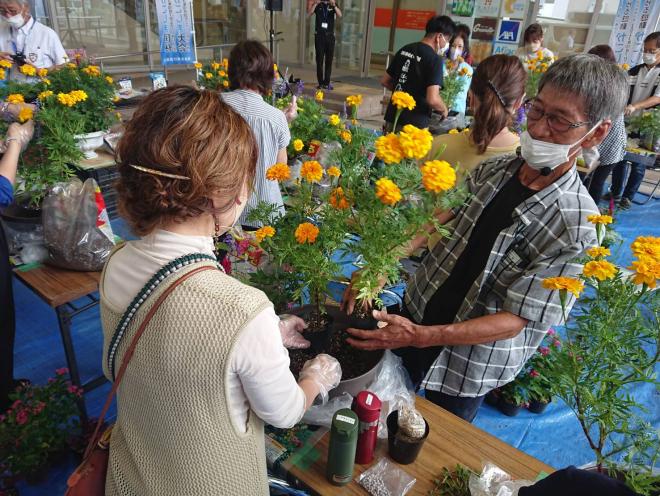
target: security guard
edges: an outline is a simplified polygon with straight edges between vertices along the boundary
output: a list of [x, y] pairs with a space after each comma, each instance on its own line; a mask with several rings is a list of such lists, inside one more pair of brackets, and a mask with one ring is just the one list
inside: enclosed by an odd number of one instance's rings
[[18, 70], [21, 65], [29, 64], [38, 69], [44, 68], [49, 69], [64, 63], [66, 59], [66, 53], [58, 36], [52, 29], [37, 21], [31, 15], [28, 0], [0, 0], [0, 59], [6, 60], [13, 63], [9, 76], [10, 79], [26, 81], [27, 77]]

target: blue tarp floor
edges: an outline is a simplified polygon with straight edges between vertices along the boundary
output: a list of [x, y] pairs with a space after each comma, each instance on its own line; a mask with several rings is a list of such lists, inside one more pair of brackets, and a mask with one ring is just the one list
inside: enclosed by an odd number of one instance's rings
[[[578, 466], [591, 462], [593, 458], [574, 415], [563, 403], [555, 401], [541, 416], [524, 411], [517, 417], [509, 418], [490, 406], [483, 405], [473, 424], [510, 444], [556, 468], [572, 465]], [[64, 367], [66, 363], [55, 312], [15, 278], [14, 283], [17, 326], [15, 349], [16, 377], [27, 378], [34, 383], [45, 383], [57, 368]], [[97, 307], [74, 318], [72, 328], [73, 340], [83, 381], [101, 375], [101, 361], [102, 337]], [[615, 256], [615, 261], [622, 266], [628, 266], [631, 258], [628, 246], [637, 235], [660, 236], [660, 201], [652, 200], [644, 205], [634, 205], [632, 209], [617, 214], [615, 228], [624, 239], [623, 247]], [[63, 494], [67, 477], [75, 466], [72, 458], [52, 469], [46, 482], [38, 486], [19, 485], [20, 495], [25, 496]], [[653, 387], [637, 387], [633, 393], [648, 409], [647, 419], [656, 429], [660, 429], [660, 394]], [[86, 395], [86, 403], [91, 417], [99, 414], [109, 388], [108, 384]], [[112, 223], [117, 235], [130, 240], [130, 235], [125, 224], [120, 220]]]

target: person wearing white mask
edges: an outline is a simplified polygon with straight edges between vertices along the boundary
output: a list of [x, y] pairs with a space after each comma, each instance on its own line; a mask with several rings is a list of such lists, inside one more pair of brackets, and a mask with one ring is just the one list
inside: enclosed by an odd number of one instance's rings
[[38, 69], [50, 69], [63, 64], [66, 60], [66, 53], [58, 36], [52, 29], [39, 22], [32, 17], [28, 0], [0, 0], [0, 59], [8, 61], [13, 64], [9, 72], [9, 79], [22, 81], [31, 80], [18, 69], [22, 66], [28, 64]]
[[467, 96], [473, 71], [470, 65], [463, 59], [463, 53], [469, 49], [468, 40], [461, 34], [455, 34], [451, 39], [447, 59], [443, 65], [443, 76], [446, 77], [450, 71], [458, 73], [460, 79], [463, 85], [450, 109], [460, 114], [459, 122], [463, 122], [466, 110]]
[[534, 23], [529, 26], [526, 29], [523, 36], [524, 46], [517, 51], [517, 55], [521, 60], [526, 68], [531, 61], [538, 58], [540, 53], [542, 58], [553, 59], [554, 56], [553, 52], [543, 46], [544, 34], [542, 26], [538, 23]]
[[[439, 225], [451, 223], [452, 235], [441, 240], [423, 260], [420, 267], [408, 283], [401, 316], [374, 311], [374, 317], [387, 324], [376, 332], [351, 329], [349, 343], [361, 349], [394, 349], [401, 355], [413, 381], [426, 390], [426, 398], [468, 421], [472, 420], [487, 393], [512, 381], [535, 351], [550, 328], [563, 322], [564, 309], [569, 312], [576, 299], [569, 293], [565, 301], [560, 301], [560, 292], [543, 288], [545, 278], [558, 276], [575, 277], [583, 271], [579, 256], [597, 243], [596, 229], [587, 216], [600, 213], [577, 174], [575, 163], [580, 150], [597, 146], [609, 132], [612, 120], [622, 112], [625, 104], [626, 76], [617, 66], [594, 55], [580, 54], [560, 59], [541, 77], [538, 96], [527, 104], [527, 131], [522, 133], [520, 154], [496, 158], [483, 162], [466, 181], [470, 196], [464, 205], [452, 211], [438, 213]], [[353, 290], [348, 287], [343, 305], [349, 313], [354, 303]], [[428, 238], [425, 232], [410, 243], [409, 250], [423, 245]]]
[[[425, 35], [421, 41], [405, 45], [395, 55], [381, 80], [381, 84], [386, 88], [392, 91], [401, 91], [411, 94], [417, 103], [413, 110], [403, 110], [396, 126], [400, 128], [407, 124], [412, 124], [420, 128], [428, 128], [432, 110], [446, 117], [449, 110], [439, 94], [443, 79], [442, 64], [442, 56], [449, 50], [449, 41], [455, 30], [455, 23], [448, 16], [436, 16], [427, 21]], [[390, 101], [385, 116], [385, 131], [392, 131], [396, 111], [394, 106]]]

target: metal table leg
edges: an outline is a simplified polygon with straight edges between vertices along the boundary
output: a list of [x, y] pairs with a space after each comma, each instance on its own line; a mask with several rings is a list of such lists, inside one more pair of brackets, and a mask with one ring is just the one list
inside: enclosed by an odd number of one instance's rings
[[[60, 333], [62, 338], [65, 354], [67, 366], [69, 370], [70, 378], [73, 385], [82, 388], [79, 371], [71, 334], [71, 316], [67, 309], [67, 305], [62, 305], [55, 308], [58, 320]], [[78, 399], [78, 405], [80, 410], [81, 422], [86, 425], [88, 419], [84, 397], [84, 395]]]

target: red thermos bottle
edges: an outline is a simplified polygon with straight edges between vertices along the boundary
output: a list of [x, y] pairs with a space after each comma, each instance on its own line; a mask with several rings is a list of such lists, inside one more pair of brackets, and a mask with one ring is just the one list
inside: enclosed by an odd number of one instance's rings
[[358, 417], [359, 421], [359, 430], [356, 453], [355, 462], [359, 464], [365, 464], [369, 463], [373, 460], [377, 439], [378, 424], [381, 408], [381, 402], [376, 395], [368, 391], [361, 391], [353, 401], [352, 405], [352, 409]]

